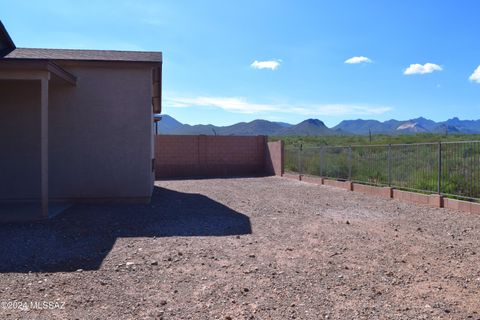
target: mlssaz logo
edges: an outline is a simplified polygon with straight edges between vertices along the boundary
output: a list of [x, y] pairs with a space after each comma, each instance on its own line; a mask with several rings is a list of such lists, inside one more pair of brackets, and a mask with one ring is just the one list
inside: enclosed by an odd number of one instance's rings
[[3, 301], [5, 302], [1, 302], [1, 309], [6, 310], [20, 310], [24, 311], [33, 310], [46, 310], [65, 309], [65, 302], [55, 301], [7, 301], [9, 302]]
[[53, 301], [31, 301], [30, 304], [29, 309], [42, 310], [44, 310], [65, 309], [65, 302]]

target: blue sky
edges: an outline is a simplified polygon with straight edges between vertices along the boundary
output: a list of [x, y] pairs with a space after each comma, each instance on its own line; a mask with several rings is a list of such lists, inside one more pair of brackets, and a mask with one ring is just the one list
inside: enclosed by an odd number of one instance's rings
[[439, 121], [456, 116], [468, 119], [480, 119], [480, 69], [475, 73], [480, 64], [479, 20], [480, 0], [449, 1], [411, 0], [393, 1], [361, 1], [357, 0], [313, 1], [211, 1], [154, 0], [78, 1], [61, 0], [45, 1], [0, 0], [0, 16], [18, 47], [34, 47], [162, 51], [164, 55], [164, 112], [185, 123], [209, 123], [225, 125], [259, 118], [296, 123], [308, 118], [319, 118], [331, 127], [344, 119], [407, 119], [422, 116]]

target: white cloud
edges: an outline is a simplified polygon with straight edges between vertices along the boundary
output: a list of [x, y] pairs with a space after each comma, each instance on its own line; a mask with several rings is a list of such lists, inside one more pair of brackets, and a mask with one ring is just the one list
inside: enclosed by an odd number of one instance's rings
[[350, 58], [344, 61], [345, 64], [353, 64], [368, 63], [372, 63], [372, 60], [367, 57], [363, 56], [357, 56]]
[[293, 112], [308, 116], [335, 116], [358, 115], [376, 115], [385, 113], [392, 110], [392, 107], [378, 106], [356, 105], [354, 104], [325, 104], [321, 105], [313, 105], [305, 107], [296, 107], [291, 109]]
[[404, 75], [422, 74], [426, 74], [431, 73], [435, 71], [442, 71], [443, 69], [442, 67], [436, 64], [430, 63], [425, 63], [424, 65], [418, 64], [412, 64], [407, 68], [404, 71]]
[[274, 105], [251, 103], [247, 102], [245, 99], [236, 97], [201, 97], [175, 97], [167, 100], [167, 106], [174, 107], [193, 107], [197, 106], [212, 107], [223, 109], [227, 111], [235, 112], [240, 113], [255, 113], [269, 111], [276, 111], [277, 109]]
[[255, 69], [265, 69], [276, 70], [280, 65], [282, 61], [283, 60], [277, 59], [275, 60], [263, 61], [259, 61], [255, 60], [250, 66]]
[[480, 65], [479, 65], [469, 78], [470, 81], [480, 83]]
[[260, 113], [269, 113], [274, 112], [281, 113], [298, 114], [306, 116], [336, 116], [359, 115], [376, 115], [385, 113], [393, 109], [391, 107], [383, 106], [375, 106], [351, 104], [309, 104], [301, 106], [288, 104], [269, 104], [253, 103], [248, 101], [244, 98], [234, 97], [209, 97], [202, 96], [198, 97], [178, 97], [166, 98], [165, 106], [176, 108], [201, 107], [210, 107], [222, 109], [230, 112], [251, 114]]

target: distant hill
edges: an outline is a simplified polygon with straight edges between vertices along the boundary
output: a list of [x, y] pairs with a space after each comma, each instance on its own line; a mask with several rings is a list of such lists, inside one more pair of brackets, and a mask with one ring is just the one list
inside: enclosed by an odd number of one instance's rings
[[345, 120], [332, 128], [336, 130], [341, 130], [353, 134], [362, 135], [366, 135], [370, 132], [373, 134], [382, 134], [390, 132], [392, 129], [387, 125], [379, 121], [375, 120], [365, 120], [360, 119], [356, 120]]
[[181, 129], [184, 125], [172, 117], [168, 115], [161, 115], [161, 120], [158, 127], [160, 135], [161, 134], [168, 134], [172, 132], [174, 132]]
[[284, 136], [289, 136], [293, 135], [302, 136], [314, 136], [329, 135], [333, 135], [334, 131], [330, 129], [321, 121], [317, 119], [308, 119], [296, 125], [284, 128], [276, 133], [275, 135]]
[[218, 128], [218, 133], [224, 135], [274, 135], [286, 127], [279, 123], [267, 121], [268, 120], [255, 120], [247, 123], [245, 122], [238, 123], [231, 126], [221, 127]]
[[256, 120], [246, 123], [247, 122], [242, 122], [229, 126], [215, 126], [210, 124], [206, 125], [195, 125], [191, 126], [186, 124], [169, 131], [168, 134], [190, 134], [221, 135], [273, 135], [287, 127], [283, 124], [282, 124], [265, 120]]
[[278, 124], [282, 126], [283, 127], [290, 127], [294, 125], [288, 123], [282, 122], [275, 122]]
[[344, 120], [332, 129], [338, 129], [352, 134], [365, 135], [369, 134], [369, 129], [372, 134], [401, 134], [424, 133], [443, 133], [447, 132], [453, 134], [457, 133], [470, 134], [480, 133], [480, 120], [459, 120], [457, 117], [443, 122], [436, 122], [432, 120], [421, 117], [403, 121], [396, 120], [394, 119], [382, 122], [375, 120], [364, 120], [360, 119], [356, 120]]
[[264, 120], [256, 120], [249, 122], [242, 122], [228, 126], [216, 126], [211, 124], [203, 125], [193, 125], [183, 124], [172, 117], [167, 115], [161, 115], [162, 119], [159, 123], [159, 134], [178, 134], [183, 135], [187, 134], [222, 135], [260, 135], [283, 136], [311, 136], [334, 135], [368, 135], [370, 131], [373, 134], [389, 134], [393, 135], [400, 134], [431, 133], [470, 134], [480, 134], [480, 120], [461, 120], [457, 118], [453, 118], [443, 122], [437, 122], [422, 117], [403, 121], [393, 119], [383, 122], [376, 120], [365, 120], [361, 119], [353, 120], [344, 120], [332, 128], [328, 128], [321, 120], [315, 119], [308, 119], [297, 124], [292, 124], [281, 122], [275, 122]]
[[273, 122], [265, 120], [256, 120], [249, 122], [242, 122], [228, 126], [215, 126], [210, 124], [206, 125], [194, 125], [182, 124], [170, 116], [166, 115], [162, 115], [162, 119], [159, 123], [159, 134], [178, 134], [182, 135], [193, 134], [216, 135], [275, 135], [279, 136], [292, 135], [316, 136], [317, 135], [331, 135], [336, 132], [330, 129], [321, 121], [317, 119], [309, 119], [295, 125], [279, 122]]
[[414, 123], [419, 127], [420, 127], [424, 129], [428, 132], [430, 132], [435, 129], [438, 125], [435, 121], [421, 117], [419, 118], [413, 119], [409, 121]]
[[428, 130], [418, 123], [409, 121], [409, 122], [404, 123], [397, 127], [396, 129], [398, 132], [405, 133], [425, 133], [429, 132]]
[[460, 120], [460, 119], [456, 117], [443, 122], [442, 124], [455, 128], [460, 132], [465, 133], [476, 134], [480, 133], [480, 120]]
[[445, 133], [452, 134], [459, 134], [464, 133], [471, 134], [476, 132], [461, 132], [458, 128], [454, 126], [448, 125], [445, 123], [441, 123], [443, 124], [436, 124], [438, 125], [434, 127], [431, 132], [433, 133], [442, 134], [447, 134]]

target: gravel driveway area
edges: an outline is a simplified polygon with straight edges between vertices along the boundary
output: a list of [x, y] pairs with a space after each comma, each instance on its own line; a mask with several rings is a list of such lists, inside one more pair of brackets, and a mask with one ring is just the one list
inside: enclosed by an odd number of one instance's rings
[[151, 205], [77, 205], [52, 221], [29, 224], [0, 225], [0, 319], [317, 319], [480, 319], [480, 217], [450, 210], [419, 206], [276, 177], [167, 181], [158, 182]]

